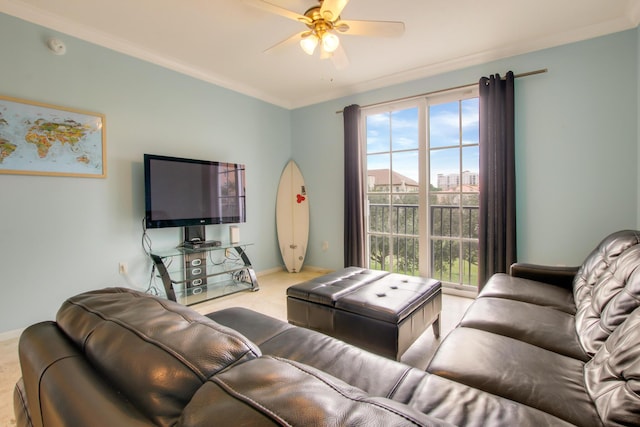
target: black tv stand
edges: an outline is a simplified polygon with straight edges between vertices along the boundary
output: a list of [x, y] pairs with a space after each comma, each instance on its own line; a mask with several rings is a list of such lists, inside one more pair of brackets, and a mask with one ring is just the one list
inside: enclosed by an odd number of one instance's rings
[[183, 226], [183, 240], [185, 243], [189, 242], [206, 241], [206, 230], [204, 225], [196, 225], [192, 226]]
[[183, 248], [188, 249], [196, 250], [201, 249], [212, 248], [217, 247], [222, 245], [222, 241], [212, 240], [205, 240], [206, 231], [204, 225], [197, 225], [195, 226], [184, 226], [183, 231], [184, 241], [182, 245]]

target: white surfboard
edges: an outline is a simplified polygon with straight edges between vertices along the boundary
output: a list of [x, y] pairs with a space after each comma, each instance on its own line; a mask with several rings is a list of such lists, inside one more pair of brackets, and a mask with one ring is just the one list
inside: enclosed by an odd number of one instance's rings
[[294, 161], [290, 160], [282, 172], [277, 194], [276, 213], [277, 231], [279, 244], [283, 260], [287, 269], [291, 273], [301, 272], [304, 261], [308, 242], [309, 222], [309, 203], [304, 181], [300, 170]]

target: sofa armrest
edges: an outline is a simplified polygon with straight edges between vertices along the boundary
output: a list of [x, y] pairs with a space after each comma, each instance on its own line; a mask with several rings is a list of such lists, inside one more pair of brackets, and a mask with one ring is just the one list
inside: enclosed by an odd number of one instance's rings
[[[96, 427], [105, 426], [150, 427], [156, 425], [131, 403], [124, 394], [112, 387], [110, 382], [97, 371], [53, 322], [41, 322], [28, 327], [21, 335], [19, 343], [19, 357], [23, 376], [19, 383], [19, 388], [14, 397], [14, 404], [16, 408], [26, 405], [21, 411], [28, 415], [33, 426], [38, 427], [57, 425], [91, 426]], [[23, 421], [23, 414], [16, 413], [17, 426], [30, 426], [29, 421]]]
[[574, 278], [580, 267], [570, 266], [572, 267], [560, 266], [548, 266], [524, 263], [513, 263], [510, 268], [510, 275], [513, 277], [517, 277], [546, 283], [562, 287], [571, 290], [573, 285]]

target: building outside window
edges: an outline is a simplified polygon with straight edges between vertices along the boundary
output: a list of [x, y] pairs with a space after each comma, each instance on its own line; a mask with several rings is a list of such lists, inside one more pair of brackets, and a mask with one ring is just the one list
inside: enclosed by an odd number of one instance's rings
[[363, 109], [362, 123], [366, 146], [365, 150], [367, 210], [367, 251], [370, 268], [437, 278], [446, 286], [474, 291], [478, 284], [477, 269], [478, 263], [479, 157], [478, 99], [476, 90], [470, 91], [452, 92], [436, 97], [429, 97]]

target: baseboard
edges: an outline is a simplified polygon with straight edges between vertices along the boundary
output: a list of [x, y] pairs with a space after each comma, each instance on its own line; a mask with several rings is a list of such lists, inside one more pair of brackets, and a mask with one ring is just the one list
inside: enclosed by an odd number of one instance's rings
[[462, 297], [474, 299], [477, 297], [477, 292], [448, 287], [444, 286], [442, 286], [442, 293], [445, 294], [449, 295]]
[[[282, 266], [276, 267], [269, 269], [256, 272], [256, 274], [258, 277], [270, 274], [282, 272], [287, 272], [286, 268], [283, 264]], [[310, 271], [316, 272], [327, 273], [334, 271], [330, 269], [320, 267], [312, 266], [308, 266], [304, 265], [301, 272]], [[290, 273], [293, 274], [299, 274], [297, 273]]]
[[257, 277], [261, 277], [262, 276], [279, 272], [282, 272], [284, 268], [283, 266], [279, 267], [276, 267], [269, 269], [256, 272]]

